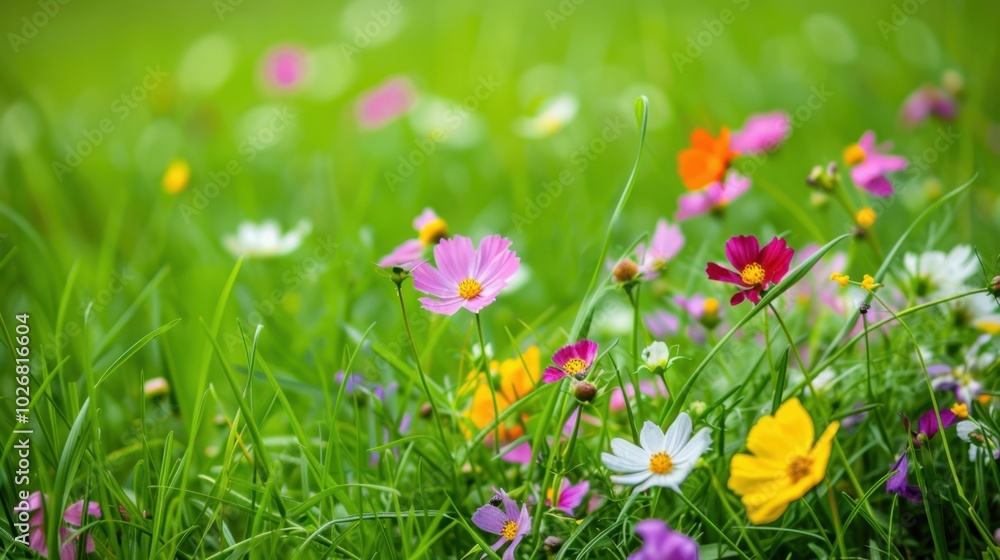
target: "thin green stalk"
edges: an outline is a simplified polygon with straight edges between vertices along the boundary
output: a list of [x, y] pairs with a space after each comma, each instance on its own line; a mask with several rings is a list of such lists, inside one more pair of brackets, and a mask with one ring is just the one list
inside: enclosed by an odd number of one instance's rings
[[[488, 385], [490, 390], [495, 419], [499, 420], [500, 416], [496, 396], [496, 391], [494, 385], [492, 376], [489, 370], [486, 349], [486, 345], [481, 322], [481, 318], [479, 313], [475, 313], [475, 319], [480, 340], [481, 360], [481, 368], [484, 373]], [[499, 455], [500, 447], [500, 424], [498, 420], [494, 427], [494, 448], [495, 454]]]
[[[795, 340], [783, 319], [773, 304], [769, 303], [768, 305], [778, 322], [787, 339], [793, 353], [805, 378], [807, 384], [814, 395], [818, 394], [812, 384], [813, 378], [800, 354]], [[768, 317], [765, 313], [764, 318]]]
[[[741, 558], [745, 560], [751, 560], [721, 529], [712, 522], [710, 518], [703, 513], [683, 494], [679, 493], [677, 494], [686, 505], [700, 517], [703, 523], [709, 527]], [[760, 557], [764, 557], [757, 552], [754, 553]]]

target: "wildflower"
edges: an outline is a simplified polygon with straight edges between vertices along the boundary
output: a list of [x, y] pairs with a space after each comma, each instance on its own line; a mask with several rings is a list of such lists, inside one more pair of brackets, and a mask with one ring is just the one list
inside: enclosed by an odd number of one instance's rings
[[980, 396], [983, 386], [979, 379], [990, 371], [1000, 357], [989, 345], [991, 338], [990, 334], [982, 334], [966, 352], [963, 358], [963, 362], [953, 367], [946, 364], [935, 364], [928, 366], [927, 370], [931, 377], [931, 384], [934, 389], [940, 391], [952, 391], [957, 401], [961, 403], [970, 404]]
[[144, 396], [148, 397], [160, 397], [168, 394], [170, 389], [167, 381], [162, 377], [158, 377], [147, 380], [144, 384], [143, 387]]
[[851, 176], [854, 182], [859, 186], [875, 196], [883, 197], [893, 195], [893, 187], [884, 174], [905, 169], [909, 163], [903, 157], [884, 154], [885, 150], [891, 149], [891, 143], [876, 147], [874, 131], [866, 131], [858, 142], [849, 146], [844, 151], [844, 159], [847, 164], [852, 165]]
[[950, 121], [954, 119], [958, 110], [958, 104], [954, 97], [946, 90], [928, 84], [920, 87], [909, 95], [905, 100], [901, 108], [901, 118], [908, 126], [916, 126], [931, 116], [936, 117], [941, 120]]
[[421, 306], [430, 311], [450, 316], [463, 307], [473, 313], [477, 313], [495, 300], [498, 295], [518, 269], [520, 260], [509, 248], [511, 241], [498, 235], [485, 237], [480, 243], [478, 249], [474, 249], [470, 239], [459, 235], [442, 241], [435, 246], [434, 253], [437, 269], [424, 262], [413, 270], [414, 288], [435, 297], [420, 298]]
[[730, 303], [733, 307], [745, 299], [749, 299], [755, 304], [759, 302], [761, 293], [771, 285], [780, 282], [789, 269], [794, 250], [788, 247], [786, 241], [775, 237], [762, 250], [756, 237], [752, 236], [736, 236], [726, 242], [726, 256], [738, 273], [724, 268], [715, 263], [708, 263], [706, 270], [709, 279], [735, 284], [743, 288], [731, 298]]
[[[473, 371], [460, 389], [459, 396], [464, 399], [471, 392], [472, 398], [468, 408], [463, 413], [463, 417], [480, 431], [494, 422], [494, 390], [495, 394], [497, 412], [502, 413], [515, 402], [528, 394], [534, 387], [540, 372], [540, 352], [537, 346], [531, 346], [520, 355], [499, 362], [495, 360], [489, 364], [490, 377], [495, 377], [494, 383], [495, 389], [490, 388], [490, 380], [485, 373]], [[513, 441], [525, 433], [520, 425], [509, 426], [501, 424], [498, 429], [501, 442]], [[488, 444], [494, 435], [493, 431], [485, 437]]]
[[551, 136], [566, 126], [577, 114], [579, 103], [573, 95], [567, 93], [544, 101], [534, 117], [520, 117], [513, 125], [516, 133], [524, 138], [535, 139]]
[[301, 86], [306, 75], [308, 60], [305, 52], [297, 46], [279, 46], [269, 52], [266, 56], [263, 68], [264, 78], [269, 85], [279, 90], [286, 91], [292, 91]]
[[646, 367], [652, 371], [659, 369], [665, 369], [669, 366], [671, 359], [669, 347], [663, 342], [659, 341], [655, 341], [644, 349], [641, 355]]
[[643, 539], [643, 546], [628, 556], [628, 560], [698, 560], [698, 546], [695, 540], [682, 533], [671, 530], [666, 523], [658, 519], [648, 519], [638, 523], [635, 529], [636, 533]]
[[725, 209], [732, 201], [738, 198], [748, 191], [751, 185], [750, 179], [731, 170], [725, 177], [724, 182], [717, 181], [710, 184], [702, 190], [688, 193], [679, 197], [678, 202], [679, 207], [675, 217], [679, 222], [696, 216], [711, 212], [718, 213]]
[[995, 276], [991, 281], [988, 288], [990, 295], [996, 297], [1000, 297], [1000, 276]]
[[788, 114], [779, 111], [768, 113], [753, 115], [747, 119], [742, 129], [732, 133], [731, 148], [739, 153], [760, 153], [772, 151], [779, 147], [788, 137], [791, 131], [791, 122]]
[[554, 507], [564, 512], [568, 515], [573, 516], [576, 508], [580, 506], [584, 497], [590, 488], [589, 482], [585, 480], [575, 485], [571, 485], [569, 478], [563, 478], [556, 489], [551, 488], [546, 491], [546, 505], [551, 507], [554, 494], [558, 491], [558, 499]]
[[839, 283], [841, 287], [846, 287], [850, 280], [850, 276], [846, 275], [837, 272], [833, 272], [830, 277], [830, 280]]
[[716, 298], [705, 297], [697, 293], [689, 299], [682, 296], [678, 296], [674, 298], [674, 302], [684, 308], [691, 317], [695, 319], [708, 330], [714, 329], [721, 321], [719, 310], [719, 303]]
[[[34, 513], [29, 520], [29, 544], [30, 548], [45, 558], [49, 557], [47, 545], [47, 539], [44, 530], [44, 502], [48, 500], [48, 496], [44, 496], [36, 491], [28, 497], [28, 511]], [[63, 521], [73, 527], [78, 528], [84, 526], [84, 513], [89, 516], [96, 517], [102, 517], [101, 509], [96, 502], [86, 502], [81, 500], [67, 507], [63, 515]], [[59, 533], [60, 551], [59, 556], [61, 560], [74, 560], [76, 556], [78, 536], [73, 539], [69, 538], [73, 531], [64, 526], [60, 526]], [[89, 533], [85, 538], [85, 552], [92, 553], [95, 549], [95, 544]]]
[[[612, 412], [618, 412], [625, 409], [626, 405], [626, 395], [629, 400], [634, 402], [635, 392], [635, 386], [629, 383], [625, 385], [625, 393], [618, 386], [612, 390], [609, 400], [609, 410]], [[640, 393], [653, 398], [668, 398], [668, 392], [665, 384], [662, 378], [657, 377], [653, 380], [642, 380], [638, 381]]]
[[[950, 409], [940, 409], [941, 423], [937, 422], [937, 414], [934, 409], [927, 410], [919, 419], [917, 423], [917, 430], [910, 432], [914, 447], [919, 448], [935, 437], [939, 431], [950, 427], [969, 416], [967, 404], [957, 403]], [[909, 419], [905, 416], [900, 414], [906, 428], [909, 432], [911, 425]]]
[[839, 427], [839, 422], [832, 422], [816, 441], [813, 421], [796, 397], [781, 405], [775, 413], [761, 418], [751, 429], [747, 437], [747, 448], [752, 454], [737, 454], [732, 458], [728, 487], [741, 496], [751, 522], [761, 524], [773, 521], [782, 515], [790, 503], [802, 497], [825, 477], [833, 439]]
[[708, 449], [711, 442], [710, 429], [702, 428], [692, 438], [692, 421], [686, 413], [681, 413], [665, 434], [654, 422], [646, 421], [641, 431], [638, 446], [617, 437], [610, 442], [613, 453], [602, 453], [602, 461], [609, 470], [621, 473], [610, 477], [612, 483], [635, 486], [633, 493], [641, 492], [653, 486], [666, 487], [680, 493], [680, 484], [686, 479], [703, 453]]
[[958, 245], [947, 253], [940, 251], [927, 251], [920, 254], [906, 253], [903, 259], [904, 270], [910, 279], [911, 286], [916, 296], [922, 298], [936, 299], [956, 294], [964, 288], [966, 281], [980, 270], [975, 254], [969, 245]]
[[239, 225], [236, 235], [225, 236], [223, 240], [224, 245], [234, 256], [267, 257], [281, 256], [292, 252], [300, 246], [304, 237], [311, 231], [311, 225], [307, 220], [300, 221], [296, 227], [283, 235], [277, 222], [272, 220], [266, 220], [259, 225], [249, 222], [243, 222]]
[[162, 187], [165, 192], [169, 194], [177, 194], [183, 191], [188, 185], [190, 180], [191, 172], [190, 166], [186, 160], [182, 159], [176, 159], [171, 161], [163, 175], [162, 182]]
[[678, 331], [679, 321], [677, 317], [661, 309], [659, 309], [652, 313], [644, 315], [643, 320], [646, 327], [652, 336], [659, 338], [664, 338]]
[[876, 222], [877, 216], [875, 212], [871, 207], [866, 206], [855, 212], [855, 222], [859, 228], [867, 230], [871, 228]]
[[649, 279], [656, 278], [669, 262], [680, 250], [684, 245], [685, 239], [680, 229], [676, 224], [671, 226], [666, 220], [660, 219], [657, 224], [648, 250], [643, 244], [637, 245], [637, 253], [640, 257], [639, 271], [643, 279]]
[[384, 82], [375, 88], [363, 93], [356, 107], [356, 116], [358, 121], [364, 128], [373, 129], [381, 128], [409, 110], [414, 105], [415, 95], [412, 85], [405, 77], [394, 77]]
[[385, 256], [379, 261], [378, 266], [390, 268], [397, 267], [407, 270], [412, 270], [420, 261], [427, 247], [435, 245], [442, 240], [448, 237], [447, 223], [442, 219], [430, 208], [425, 208], [421, 214], [413, 220], [413, 227], [417, 232], [417, 238], [408, 240], [398, 246], [389, 254]]
[[[519, 511], [515, 501], [509, 497], [503, 489], [497, 489], [496, 494], [489, 504], [483, 506], [476, 511], [472, 517], [473, 524], [483, 530], [501, 537], [491, 546], [492, 550], [497, 551], [509, 541], [510, 545], [503, 554], [503, 560], [513, 560], [516, 548], [521, 541], [531, 530], [531, 518], [528, 513], [527, 505], [523, 503]], [[485, 552], [481, 558], [487, 557]], [[503, 509], [497, 506], [502, 505]]]
[[995, 460], [1000, 459], [1000, 444], [995, 437], [988, 436], [984, 428], [978, 424], [970, 420], [963, 420], [956, 425], [956, 431], [960, 439], [970, 444], [969, 453], [969, 458], [972, 462]]
[[895, 471], [897, 472], [887, 480], [886, 487], [886, 492], [892, 494], [896, 494], [914, 503], [922, 503], [922, 493], [919, 485], [910, 485], [908, 477], [908, 452], [904, 451], [890, 469], [890, 472]]
[[557, 351], [553, 356], [552, 361], [557, 365], [547, 367], [543, 374], [542, 380], [547, 383], [558, 381], [566, 377], [576, 376], [582, 379], [592, 367], [597, 356], [598, 343], [585, 339], [572, 344], [567, 345]]
[[860, 284], [863, 289], [867, 291], [871, 291], [882, 286], [882, 283], [876, 283], [872, 275], [865, 274], [861, 283]]
[[629, 258], [624, 258], [613, 268], [612, 275], [614, 281], [620, 284], [629, 284], [637, 279], [640, 270], [639, 265], [633, 260]]
[[733, 158], [739, 154], [730, 147], [730, 130], [726, 127], [722, 127], [718, 138], [714, 138], [704, 129], [695, 129], [692, 133], [690, 139], [691, 147], [681, 151], [678, 155], [678, 171], [686, 188], [690, 190], [700, 190], [711, 184], [722, 180]]

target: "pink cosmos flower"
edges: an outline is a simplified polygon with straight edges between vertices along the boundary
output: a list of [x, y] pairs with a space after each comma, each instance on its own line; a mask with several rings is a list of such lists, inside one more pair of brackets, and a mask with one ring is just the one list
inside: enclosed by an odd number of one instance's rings
[[703, 190], [687, 193], [678, 198], [679, 208], [675, 216], [679, 222], [699, 215], [711, 212], [716, 213], [724, 209], [730, 202], [743, 195], [751, 186], [751, 180], [731, 170], [725, 177], [725, 182], [713, 182]]
[[643, 320], [646, 327], [650, 334], [656, 339], [664, 339], [669, 336], [677, 333], [679, 326], [679, 319], [666, 311], [659, 309], [652, 313], [644, 315]]
[[281, 46], [270, 51], [266, 57], [264, 65], [264, 76], [268, 84], [278, 89], [288, 91], [296, 89], [300, 86], [307, 72], [307, 56], [298, 46]]
[[359, 123], [365, 128], [374, 129], [382, 127], [408, 111], [413, 105], [415, 101], [415, 93], [409, 80], [403, 77], [394, 77], [384, 82], [377, 87], [364, 93], [357, 104], [356, 115]]
[[418, 238], [408, 240], [398, 246], [389, 254], [383, 257], [379, 262], [379, 266], [389, 268], [398, 267], [409, 270], [418, 265], [427, 247], [435, 244], [449, 236], [446, 222], [442, 219], [430, 208], [425, 208], [421, 214], [413, 220], [413, 227], [418, 233]]
[[731, 142], [731, 149], [741, 153], [759, 153], [771, 151], [779, 147], [788, 137], [791, 131], [791, 121], [787, 113], [779, 111], [775, 112], [753, 115], [748, 118], [742, 129], [732, 133]]
[[[559, 486], [559, 498], [555, 508], [564, 512], [568, 515], [573, 516], [575, 509], [581, 505], [584, 497], [590, 488], [589, 482], [585, 480], [575, 485], [571, 485], [569, 478], [563, 478]], [[554, 489], [547, 490], [547, 498], [545, 505], [552, 506], [552, 498], [555, 493]]]
[[[612, 412], [617, 412], [625, 409], [626, 401], [626, 395], [630, 401], [633, 401], [635, 396], [635, 388], [631, 383], [625, 383], [625, 393], [618, 387], [613, 389], [609, 401], [609, 410]], [[648, 380], [639, 380], [639, 388], [641, 393], [654, 398], [660, 397], [667, 398], [668, 394], [667, 388], [662, 378], [658, 377], [652, 381]]]
[[[503, 560], [514, 560], [514, 553], [516, 548], [521, 541], [531, 530], [531, 518], [528, 513], [527, 505], [523, 503], [519, 511], [515, 501], [509, 497], [503, 489], [496, 489], [496, 494], [490, 502], [477, 510], [472, 517], [473, 524], [483, 530], [501, 537], [491, 546], [492, 550], [496, 551], [509, 541], [511, 543], [502, 556]], [[504, 509], [499, 509], [501, 504]], [[487, 555], [483, 554], [481, 559]]]
[[864, 133], [858, 143], [848, 146], [844, 152], [844, 161], [853, 166], [851, 170], [851, 177], [858, 186], [879, 197], [891, 196], [893, 192], [892, 185], [885, 175], [890, 172], [901, 171], [907, 167], [908, 163], [905, 157], [886, 154], [885, 151], [891, 149], [891, 143], [886, 143], [880, 146], [875, 145], [875, 133], [869, 130]]
[[542, 376], [543, 381], [547, 383], [555, 382], [567, 377], [587, 374], [592, 366], [597, 355], [598, 343], [585, 339], [563, 347], [554, 354], [552, 359], [556, 366], [548, 366]]
[[778, 283], [787, 273], [795, 251], [787, 246], [786, 241], [776, 237], [761, 249], [756, 236], [734, 236], [726, 243], [725, 250], [727, 258], [736, 271], [726, 269], [715, 263], [708, 263], [706, 270], [709, 279], [734, 284], [743, 288], [731, 298], [730, 303], [733, 307], [747, 298], [755, 304], [759, 303], [762, 291], [766, 290], [770, 285]]
[[499, 235], [492, 235], [483, 239], [475, 250], [470, 239], [461, 235], [443, 240], [435, 246], [434, 253], [437, 269], [424, 262], [413, 270], [414, 285], [416, 289], [434, 297], [420, 298], [421, 305], [429, 311], [451, 316], [462, 307], [475, 314], [494, 301], [518, 269], [520, 260], [509, 248], [511, 241]]
[[695, 540], [679, 532], [671, 530], [666, 523], [658, 519], [648, 519], [640, 522], [636, 526], [635, 531], [643, 539], [643, 546], [628, 556], [628, 560], [698, 560], [698, 546]]
[[958, 110], [958, 103], [949, 92], [930, 85], [923, 85], [908, 96], [901, 107], [901, 118], [909, 126], [915, 126], [921, 123], [929, 117], [934, 116], [947, 122], [954, 119]]
[[667, 264], [681, 249], [684, 245], [685, 239], [678, 225], [669, 225], [665, 219], [659, 219], [648, 250], [643, 244], [639, 244], [636, 249], [637, 253], [640, 257], [639, 270], [643, 279], [652, 279], [657, 277]]
[[[34, 512], [29, 521], [30, 534], [29, 539], [29, 547], [45, 558], [49, 558], [46, 537], [44, 530], [44, 502], [48, 498], [37, 491], [28, 496], [29, 512]], [[60, 555], [60, 560], [75, 560], [77, 548], [76, 539], [69, 539], [74, 530], [66, 527], [59, 527], [59, 540], [61, 544]], [[84, 501], [80, 500], [67, 508], [64, 513], [63, 520], [72, 527], [78, 528], [84, 526]], [[86, 507], [87, 515], [100, 518], [102, 515], [99, 505], [94, 502], [87, 502]], [[90, 554], [95, 550], [95, 544], [89, 533], [85, 538], [85, 551]]]

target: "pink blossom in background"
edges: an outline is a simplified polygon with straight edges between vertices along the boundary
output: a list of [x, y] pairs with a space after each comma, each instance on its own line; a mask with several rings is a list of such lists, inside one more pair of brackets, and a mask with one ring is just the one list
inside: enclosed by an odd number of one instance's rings
[[901, 108], [901, 119], [909, 126], [916, 126], [932, 116], [944, 121], [951, 121], [957, 116], [958, 104], [954, 97], [946, 91], [930, 85], [924, 85], [917, 89], [906, 98]]
[[[667, 398], [668, 392], [663, 380], [659, 377], [652, 381], [648, 380], [640, 380], [639, 385], [640, 391], [644, 394], [653, 398], [660, 397]], [[610, 411], [617, 412], [625, 409], [625, 400], [621, 388], [619, 387], [612, 390], [609, 405]], [[631, 383], [625, 382], [625, 393], [631, 402], [635, 396], [635, 388]]]
[[748, 191], [751, 185], [750, 179], [730, 170], [723, 182], [714, 182], [710, 184], [703, 190], [687, 193], [679, 197], [678, 202], [679, 207], [675, 217], [679, 222], [696, 216], [711, 212], [718, 212], [727, 207], [729, 203], [738, 198]]
[[875, 145], [876, 140], [874, 132], [870, 130], [864, 133], [858, 143], [848, 146], [844, 152], [844, 161], [852, 166], [851, 173], [852, 180], [861, 188], [876, 196], [881, 197], [891, 196], [893, 192], [893, 186], [885, 175], [890, 172], [901, 171], [909, 165], [906, 158], [885, 153], [892, 148], [892, 143], [885, 143], [880, 146]]
[[265, 78], [268, 84], [278, 89], [285, 90], [294, 90], [301, 86], [307, 73], [307, 60], [306, 53], [297, 46], [282, 46], [275, 48], [268, 53], [265, 60], [264, 69]]
[[642, 317], [645, 325], [650, 334], [656, 339], [661, 340], [669, 336], [677, 333], [679, 326], [679, 319], [675, 316], [661, 309]]
[[381, 128], [407, 112], [414, 105], [416, 94], [409, 80], [403, 77], [395, 77], [387, 80], [375, 88], [363, 93], [356, 106], [356, 115], [359, 123], [363, 128], [374, 129]]
[[732, 133], [730, 146], [733, 150], [745, 154], [761, 153], [771, 151], [779, 147], [789, 137], [791, 130], [791, 121], [787, 113], [779, 111], [753, 115], [748, 118], [743, 128]]

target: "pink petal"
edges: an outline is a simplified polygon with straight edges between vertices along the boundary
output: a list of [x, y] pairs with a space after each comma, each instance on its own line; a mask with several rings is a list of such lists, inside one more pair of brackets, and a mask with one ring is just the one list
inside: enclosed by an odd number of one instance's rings
[[750, 290], [741, 290], [732, 296], [730, 303], [731, 306], [735, 306], [742, 302], [742, 301], [748, 297], [747, 292]]
[[735, 236], [729, 239], [725, 246], [725, 251], [727, 258], [737, 271], [742, 271], [747, 265], [757, 261], [760, 252], [758, 239], [754, 236]]
[[525, 442], [512, 448], [501, 456], [502, 460], [513, 463], [525, 465], [531, 462], [533, 455], [532, 449], [530, 443]]
[[358, 103], [356, 111], [359, 123], [366, 128], [379, 128], [394, 120], [412, 107], [415, 99], [415, 95], [409, 81], [404, 78], [393, 78], [362, 95]]
[[567, 377], [566, 372], [560, 369], [550, 366], [543, 372], [542, 381], [548, 383], [555, 382]]
[[742, 286], [743, 283], [740, 275], [730, 270], [726, 269], [715, 263], [708, 263], [706, 270], [708, 278], [712, 280], [726, 282], [736, 284]]
[[398, 246], [389, 254], [383, 257], [377, 264], [381, 267], [404, 267], [419, 260], [423, 253], [424, 247], [422, 242], [418, 239], [412, 239], [406, 241]]
[[782, 112], [774, 112], [754, 115], [747, 119], [744, 128], [731, 134], [731, 148], [737, 152], [746, 153], [758, 153], [770, 151], [780, 146], [788, 136], [791, 129], [790, 120], [787, 114]]
[[438, 215], [434, 211], [434, 210], [428, 207], [424, 209], [422, 213], [419, 216], [415, 218], [412, 225], [414, 229], [419, 232], [423, 227], [429, 223], [439, 219]]
[[697, 191], [680, 196], [678, 200], [679, 209], [675, 215], [675, 219], [679, 221], [687, 220], [692, 217], [706, 213], [713, 207], [704, 191]]

